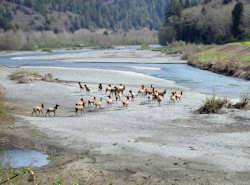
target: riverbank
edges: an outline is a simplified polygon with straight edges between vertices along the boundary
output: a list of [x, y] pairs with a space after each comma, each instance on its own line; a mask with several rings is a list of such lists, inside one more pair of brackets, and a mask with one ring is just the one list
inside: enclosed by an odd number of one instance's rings
[[[62, 177], [64, 184], [72, 184], [73, 182], [89, 184], [162, 184], [174, 183], [183, 184], [198, 184], [210, 182], [212, 184], [246, 184], [250, 181], [249, 176], [250, 166], [247, 161], [249, 150], [248, 145], [250, 128], [249, 123], [249, 111], [228, 110], [227, 114], [209, 115], [200, 115], [192, 113], [203, 103], [205, 96], [189, 89], [178, 86], [173, 82], [137, 73], [111, 70], [93, 69], [60, 68], [56, 67], [26, 67], [21, 69], [29, 70], [40, 74], [51, 73], [54, 77], [64, 81], [59, 83], [55, 82], [34, 81], [27, 84], [18, 84], [8, 79], [8, 75], [18, 69], [1, 67], [0, 77], [2, 84], [6, 89], [6, 98], [9, 103], [17, 105], [25, 112], [15, 116], [15, 123], [11, 126], [1, 130], [1, 134], [4, 130], [5, 137], [11, 134], [24, 139], [18, 140], [24, 142], [15, 145], [41, 150], [43, 145], [45, 151], [52, 156], [52, 162], [47, 166], [34, 170], [42, 184], [46, 184]], [[130, 88], [136, 92], [142, 84], [147, 85], [153, 84], [157, 89], [167, 89], [167, 94], [160, 107], [157, 103], [148, 103], [144, 97], [138, 96], [135, 101], [130, 103], [128, 108], [123, 108], [121, 102], [115, 102], [112, 106], [108, 106], [104, 101], [101, 109], [87, 108], [83, 116], [75, 116], [74, 105], [80, 99], [81, 95], [77, 82], [81, 80], [88, 84], [92, 92], [83, 94], [84, 99], [93, 96], [102, 97], [105, 101], [107, 95], [96, 88], [101, 81], [105, 86], [110, 83], [115, 84], [124, 83], [126, 87], [125, 96]], [[56, 117], [31, 117], [31, 107], [45, 103], [45, 107], [60, 104]], [[169, 95], [175, 90], [184, 92], [182, 101], [174, 104], [169, 102]], [[30, 145], [24, 141], [32, 141]]]
[[223, 45], [215, 45], [207, 46], [203, 45], [187, 44], [184, 42], [176, 42], [171, 44], [165, 48], [160, 50], [166, 54], [173, 54], [178, 53], [183, 55], [182, 58], [188, 61], [188, 65], [199, 68], [204, 70], [208, 70], [216, 73], [234, 77], [250, 80], [250, 42], [241, 42], [231, 43]]
[[250, 43], [248, 42], [242, 42], [240, 43], [233, 43], [220, 46], [216, 46], [216, 47], [199, 53], [197, 54], [193, 57], [188, 59], [188, 64], [197, 67], [214, 72], [225, 75], [230, 76], [241, 78], [248, 80], [250, 80]]

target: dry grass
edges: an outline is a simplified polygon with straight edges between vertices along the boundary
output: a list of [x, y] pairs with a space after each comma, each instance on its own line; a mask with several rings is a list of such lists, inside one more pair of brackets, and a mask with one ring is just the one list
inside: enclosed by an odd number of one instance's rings
[[18, 80], [24, 77], [30, 77], [39, 78], [42, 76], [38, 74], [33, 72], [22, 70], [21, 71], [17, 71], [12, 73], [12, 74], [9, 75], [9, 78], [12, 80]]
[[215, 95], [211, 97], [207, 97], [203, 106], [200, 107], [197, 111], [197, 112], [201, 114], [205, 114], [218, 113], [227, 103], [228, 102], [227, 99], [218, 98], [217, 99]]
[[0, 86], [0, 123], [6, 123], [12, 120], [12, 117], [10, 113], [11, 109], [10, 108], [5, 102], [4, 89], [3, 90], [2, 86]]

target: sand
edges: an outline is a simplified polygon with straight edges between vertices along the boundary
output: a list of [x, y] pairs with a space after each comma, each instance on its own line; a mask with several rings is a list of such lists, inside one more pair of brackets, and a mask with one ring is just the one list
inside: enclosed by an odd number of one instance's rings
[[[106, 179], [105, 184], [136, 184], [140, 183], [157, 184], [175, 183], [182, 184], [199, 184], [203, 182], [207, 182], [218, 184], [249, 184], [250, 180], [249, 174], [250, 168], [249, 156], [250, 150], [250, 116], [249, 111], [227, 110], [225, 114], [207, 115], [200, 115], [193, 113], [202, 103], [206, 96], [176, 85], [174, 82], [132, 72], [124, 72], [111, 70], [44, 67], [25, 67], [25, 69], [37, 72], [41, 74], [50, 73], [56, 78], [65, 81], [61, 83], [35, 81], [29, 84], [17, 84], [6, 76], [17, 69], [1, 67], [0, 79], [2, 84], [6, 89], [7, 101], [22, 107], [27, 110], [27, 114], [16, 116], [18, 121], [17, 126], [19, 130], [31, 129], [32, 132], [24, 137], [42, 141], [47, 144], [73, 151], [88, 151], [95, 159], [95, 163], [90, 164], [83, 159], [79, 159], [64, 166], [59, 174], [63, 175], [70, 171], [74, 174], [84, 179], [93, 175], [90, 171], [79, 173], [80, 168], [93, 169], [98, 173], [103, 172], [103, 176], [94, 180], [95, 184], [102, 184], [104, 176]], [[156, 103], [149, 103], [144, 97], [138, 96], [127, 108], [123, 108], [121, 101], [115, 102], [111, 107], [105, 103], [108, 94], [97, 90], [97, 85], [101, 82], [106, 87], [109, 83], [113, 84], [126, 83], [126, 91], [122, 100], [131, 88], [136, 93], [142, 84], [147, 85], [153, 84], [158, 89], [167, 89], [167, 94], [160, 106]], [[87, 108], [83, 115], [74, 115], [74, 103], [78, 101], [82, 95], [86, 101], [91, 96], [103, 97], [104, 101], [100, 110], [93, 107]], [[47, 106], [54, 106], [57, 102], [60, 106], [55, 117], [34, 117], [30, 116], [31, 107], [43, 103]], [[184, 90], [183, 100], [177, 103], [170, 103], [169, 97], [172, 90]], [[90, 93], [81, 93], [78, 86], [77, 81], [82, 81], [88, 84], [91, 89]]]
[[52, 53], [48, 55], [40, 56], [16, 56], [11, 58], [11, 59], [16, 60], [53, 60], [67, 62], [96, 62], [100, 63], [104, 62], [121, 63], [171, 63], [175, 64], [182, 63], [187, 63], [186, 61], [182, 60], [180, 60], [180, 56], [176, 55], [169, 56], [164, 54], [159, 51], [140, 50], [128, 49], [123, 49], [119, 51], [119, 50], [108, 49], [106, 50], [82, 50], [82, 52], [78, 52], [73, 54], [71, 53], [62, 53], [64, 52], [56, 53]]

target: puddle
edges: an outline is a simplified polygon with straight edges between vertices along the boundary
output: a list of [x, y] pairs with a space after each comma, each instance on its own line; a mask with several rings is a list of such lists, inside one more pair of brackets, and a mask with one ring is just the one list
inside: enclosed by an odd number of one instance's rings
[[12, 168], [17, 168], [30, 166], [31, 167], [41, 167], [46, 165], [50, 162], [48, 159], [48, 155], [42, 153], [34, 150], [30, 150], [12, 149], [8, 149], [6, 150], [0, 150], [0, 167], [3, 168], [7, 168], [11, 167]]

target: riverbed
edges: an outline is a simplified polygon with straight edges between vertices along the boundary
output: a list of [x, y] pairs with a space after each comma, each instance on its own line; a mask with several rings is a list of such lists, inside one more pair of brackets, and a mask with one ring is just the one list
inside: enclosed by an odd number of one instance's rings
[[[231, 110], [223, 110], [222, 114], [208, 115], [200, 115], [193, 112], [201, 106], [207, 95], [199, 92], [214, 93], [211, 89], [203, 84], [217, 83], [220, 79], [220, 85], [226, 84], [227, 80], [234, 80], [235, 86], [246, 81], [226, 77], [186, 66], [177, 56], [167, 56], [169, 61], [173, 60], [177, 63], [166, 64], [157, 62], [157, 57], [152, 57], [150, 63], [142, 64], [118, 62], [108, 63], [101, 62], [93, 63], [76, 61], [48, 60], [14, 59], [18, 54], [4, 55], [15, 66], [1, 67], [0, 80], [5, 89], [8, 102], [22, 107], [26, 112], [16, 116], [16, 121], [12, 128], [17, 136], [28, 138], [34, 142], [42, 142], [43, 147], [47, 145], [61, 148], [68, 159], [74, 153], [84, 153], [81, 157], [61, 163], [49, 168], [44, 167], [46, 178], [63, 177], [66, 184], [71, 184], [76, 181], [86, 184], [179, 184], [199, 184], [203, 183], [220, 184], [249, 184], [250, 180], [249, 174], [250, 168], [249, 158], [250, 148], [250, 116], [249, 111]], [[105, 88], [109, 83], [115, 85], [122, 83], [126, 85], [126, 91], [122, 97], [122, 101], [130, 89], [136, 93], [142, 84], [149, 86], [153, 84], [157, 89], [162, 90], [166, 89], [167, 94], [161, 104], [150, 102], [143, 96], [138, 96], [129, 104], [128, 108], [123, 107], [121, 101], [116, 101], [110, 106], [106, 104], [107, 94], [97, 89], [99, 83], [103, 83]], [[34, 81], [27, 84], [19, 84], [8, 79], [8, 74], [21, 69], [29, 70], [42, 74], [51, 73], [55, 78], [60, 79], [61, 83], [53, 82]], [[101, 108], [87, 107], [83, 115], [74, 113], [74, 105], [82, 96], [85, 100], [94, 96], [104, 99]], [[31, 116], [31, 108], [42, 103], [47, 107], [59, 104], [60, 106], [56, 113], [56, 117]], [[172, 91], [183, 91], [183, 96], [181, 102], [171, 103], [169, 98]], [[81, 92], [78, 85], [77, 81], [83, 81], [88, 85], [92, 92]], [[228, 84], [221, 89], [222, 97], [228, 91], [228, 97], [234, 90], [233, 86]], [[50, 147], [45, 151], [50, 151], [54, 147]], [[146, 53], [138, 51], [137, 55]], [[100, 56], [97, 51], [96, 58]], [[245, 88], [240, 86], [237, 90]], [[207, 79], [212, 79], [209, 83]], [[30, 57], [34, 54], [29, 53]]]

